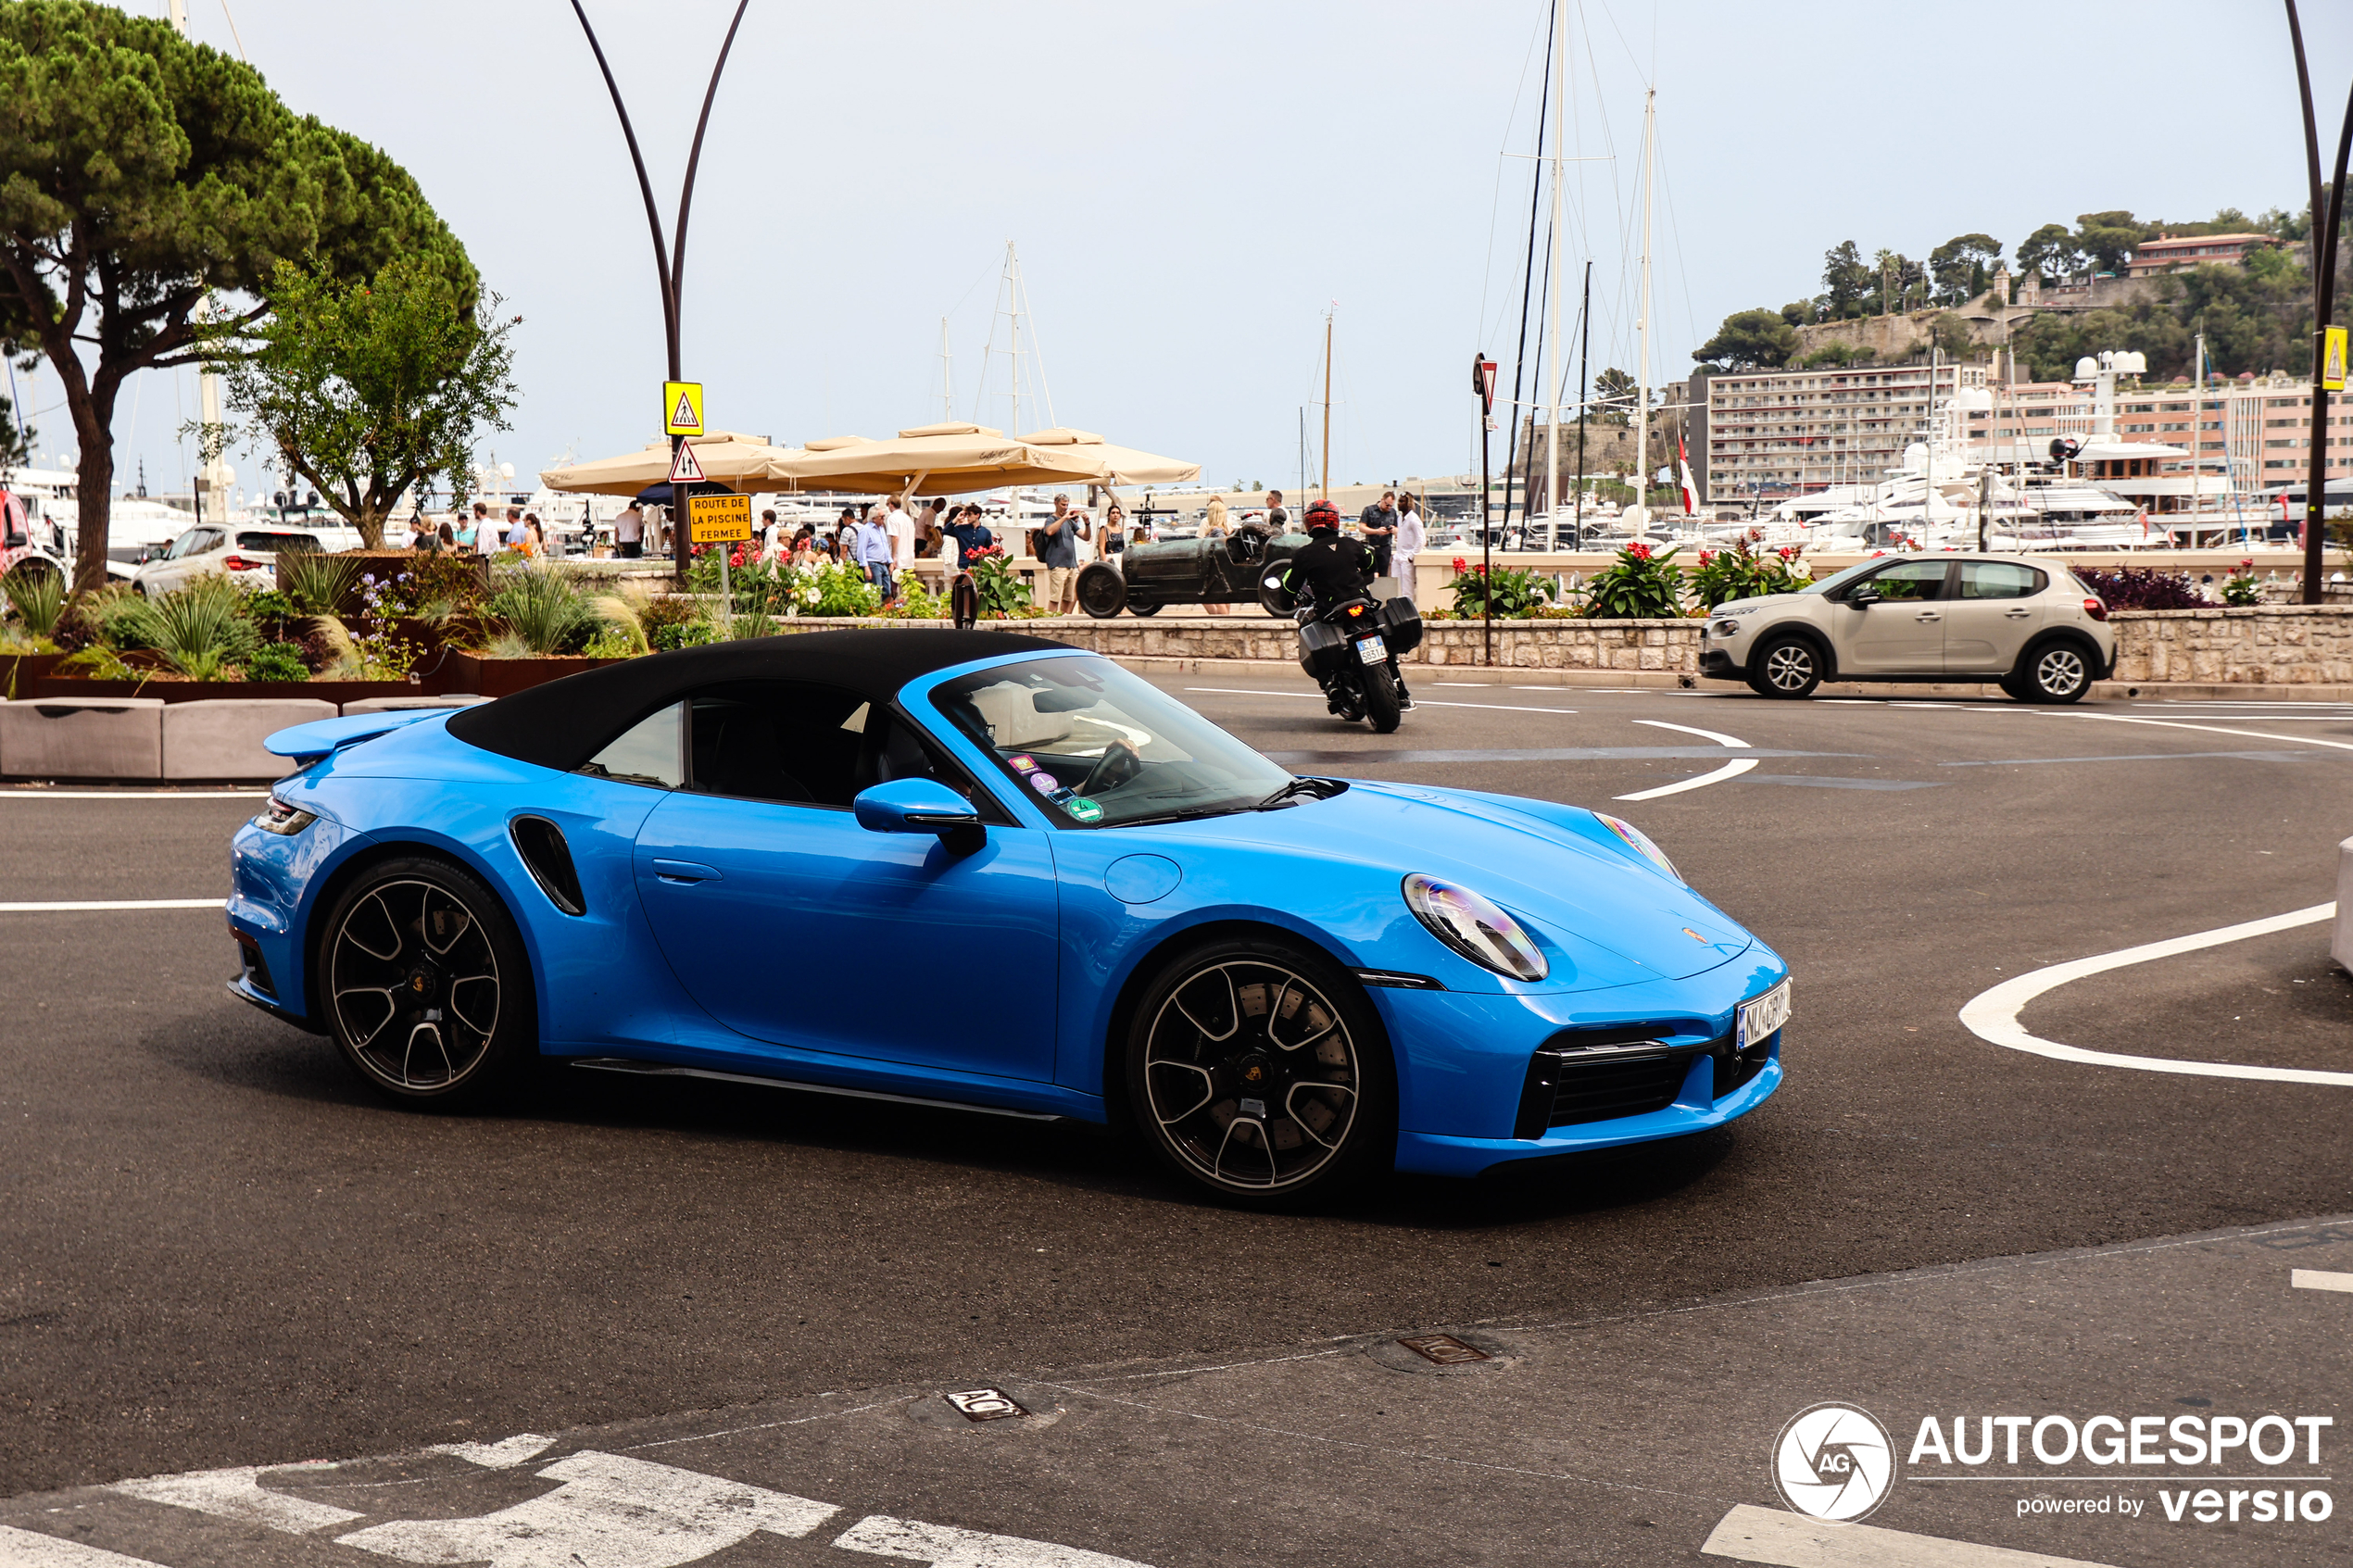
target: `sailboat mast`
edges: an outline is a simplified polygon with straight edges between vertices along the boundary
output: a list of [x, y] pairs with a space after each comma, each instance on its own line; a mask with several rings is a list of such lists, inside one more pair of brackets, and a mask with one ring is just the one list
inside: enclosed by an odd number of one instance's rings
[[1554, 41], [1552, 96], [1557, 107], [1553, 123], [1552, 193], [1552, 243], [1549, 246], [1551, 302], [1548, 388], [1549, 421], [1546, 445], [1547, 549], [1558, 548], [1557, 515], [1560, 503], [1559, 430], [1562, 411], [1561, 384], [1560, 323], [1563, 312], [1562, 270], [1566, 233], [1564, 219], [1564, 125], [1567, 118], [1566, 74], [1567, 31], [1565, 0], [1555, 0], [1552, 27]]
[[1652, 303], [1651, 248], [1652, 241], [1652, 182], [1655, 88], [1646, 89], [1642, 163], [1642, 223], [1641, 261], [1640, 312], [1638, 317], [1639, 400], [1637, 411], [1637, 504], [1641, 520], [1648, 524], [1647, 497], [1651, 483], [1647, 452], [1650, 366], [1648, 338]]
[[1006, 282], [1011, 319], [1010, 341], [1012, 418], [1008, 429], [1018, 434], [1022, 421], [1019, 410], [1021, 398], [1020, 299], [1018, 263], [1013, 242], [1009, 240], [1007, 248]]
[[941, 320], [941, 339], [943, 421], [952, 422], [952, 363], [950, 347], [948, 317]]
[[1327, 312], [1327, 346], [1323, 407], [1322, 480], [1318, 497], [1328, 500], [1329, 482], [1329, 457], [1333, 318], [1331, 311]]

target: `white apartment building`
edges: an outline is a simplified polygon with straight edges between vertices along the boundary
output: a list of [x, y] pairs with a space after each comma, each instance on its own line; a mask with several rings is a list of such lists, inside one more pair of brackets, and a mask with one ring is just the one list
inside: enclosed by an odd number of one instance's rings
[[1928, 426], [1931, 391], [1940, 405], [1960, 388], [1987, 386], [1987, 366], [1954, 363], [1931, 369], [1925, 365], [1733, 372], [1708, 378], [1703, 487], [1708, 505], [1743, 503], [1761, 495], [1777, 498], [1838, 484], [1877, 483]]

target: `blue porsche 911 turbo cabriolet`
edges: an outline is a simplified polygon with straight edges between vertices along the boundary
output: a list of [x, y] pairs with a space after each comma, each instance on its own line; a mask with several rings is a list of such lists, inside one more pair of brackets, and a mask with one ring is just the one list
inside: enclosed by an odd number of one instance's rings
[[1179, 1173], [1245, 1201], [1327, 1191], [1384, 1168], [1469, 1176], [1504, 1162], [1687, 1135], [1743, 1116], [1777, 1087], [1790, 987], [1784, 962], [1689, 886], [1640, 829], [1577, 807], [1431, 786], [1295, 776], [1106, 658], [1026, 636], [979, 631], [870, 629], [741, 641], [636, 659], [472, 708], [343, 717], [281, 731], [268, 745], [299, 765], [233, 842], [229, 923], [243, 958], [235, 995], [334, 1043], [368, 1084], [422, 1107], [479, 1104], [538, 1057], [623, 1073], [699, 1075], [1039, 1119], [1074, 1118], [1131, 1129]]

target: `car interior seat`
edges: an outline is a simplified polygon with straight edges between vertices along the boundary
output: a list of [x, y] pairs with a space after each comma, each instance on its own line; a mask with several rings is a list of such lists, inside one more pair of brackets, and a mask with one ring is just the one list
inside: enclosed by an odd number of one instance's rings
[[773, 719], [766, 713], [740, 707], [725, 715], [712, 754], [712, 766], [705, 787], [723, 795], [792, 802], [812, 802], [814, 797], [805, 784], [786, 769], [783, 747]]

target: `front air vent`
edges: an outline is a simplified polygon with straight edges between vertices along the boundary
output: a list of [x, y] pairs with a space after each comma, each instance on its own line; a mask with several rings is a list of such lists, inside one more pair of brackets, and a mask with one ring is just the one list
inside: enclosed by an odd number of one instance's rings
[[510, 834], [521, 857], [544, 893], [558, 909], [568, 915], [582, 916], [587, 911], [575, 866], [561, 831], [552, 821], [537, 816], [519, 816], [510, 823]]

